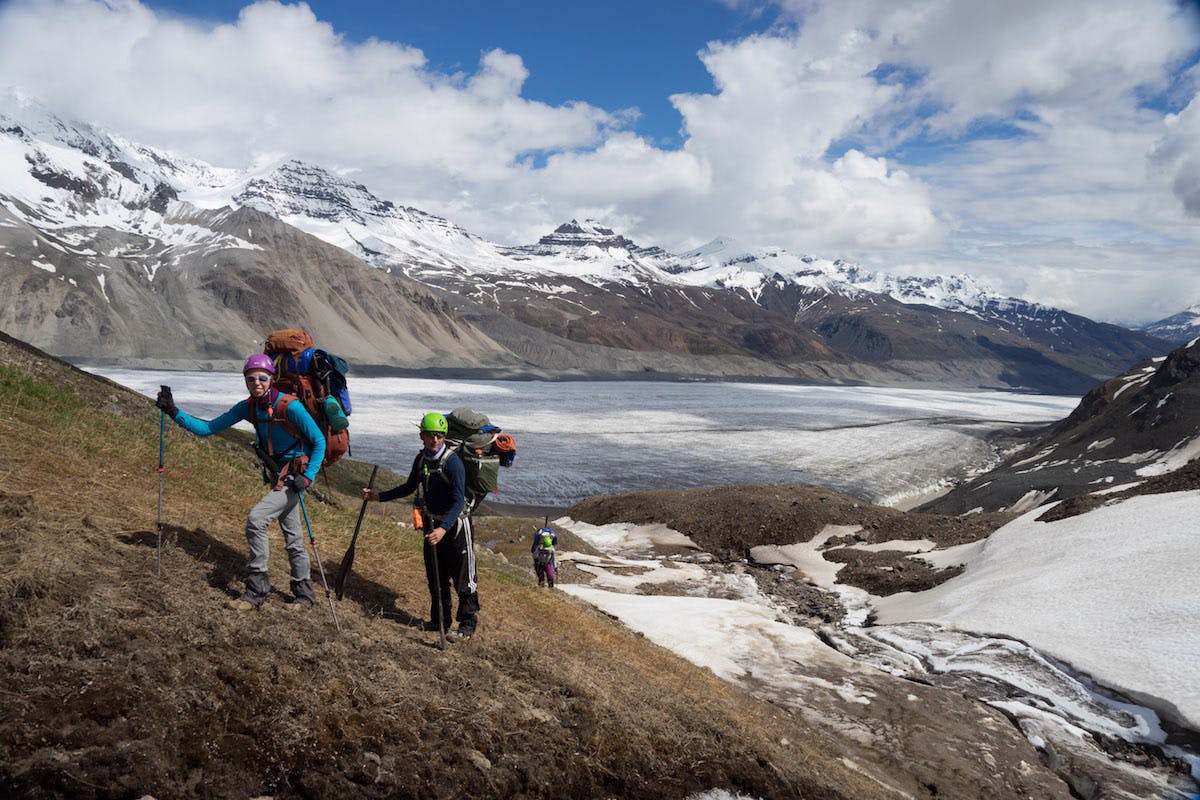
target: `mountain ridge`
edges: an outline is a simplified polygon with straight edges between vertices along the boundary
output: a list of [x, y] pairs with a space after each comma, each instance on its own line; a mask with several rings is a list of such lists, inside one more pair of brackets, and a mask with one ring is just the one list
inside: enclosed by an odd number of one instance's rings
[[[780, 250], [737, 251], [737, 258], [721, 260], [718, 245], [680, 255], [645, 246], [594, 220], [565, 222], [534, 245], [504, 246], [481, 239], [440, 217], [377, 197], [363, 184], [293, 158], [236, 172], [133, 144], [89, 126], [65, 122], [34, 103], [9, 96], [0, 106], [0, 268], [8, 277], [4, 301], [18, 310], [0, 315], [5, 330], [74, 358], [121, 358], [144, 363], [206, 363], [246, 348], [271, 284], [280, 295], [315, 305], [285, 326], [310, 325], [322, 341], [335, 341], [351, 361], [407, 368], [426, 366], [566, 371], [570, 374], [774, 378], [821, 382], [952, 386], [1072, 393], [1167, 347], [1160, 339], [993, 294], [967, 279], [888, 279], [846, 262], [793, 256]], [[254, 227], [276, 229], [268, 216], [324, 243], [271, 235], [271, 250], [249, 234]], [[330, 244], [386, 276], [349, 279], [345, 260], [323, 247]], [[216, 224], [231, 208], [254, 209], [267, 216], [241, 227]], [[138, 325], [126, 325], [106, 310], [118, 285]], [[223, 280], [209, 275], [215, 268], [231, 272]], [[416, 321], [440, 303], [445, 311]], [[318, 291], [324, 281], [345, 291]], [[93, 344], [108, 337], [109, 349]]]
[[1200, 336], [1200, 303], [1193, 305], [1182, 311], [1144, 326], [1143, 330], [1178, 344], [1183, 344]]

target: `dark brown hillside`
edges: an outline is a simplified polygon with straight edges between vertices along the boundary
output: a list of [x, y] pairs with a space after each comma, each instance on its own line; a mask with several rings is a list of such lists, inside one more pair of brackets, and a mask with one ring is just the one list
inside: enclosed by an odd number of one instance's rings
[[[874, 545], [900, 540], [929, 539], [944, 548], [986, 538], [1009, 519], [1012, 515], [980, 514], [963, 517], [910, 513], [875, 505], [838, 492], [807, 486], [772, 486], [742, 485], [694, 490], [657, 490], [588, 498], [568, 510], [571, 517], [594, 524], [660, 522], [690, 538], [705, 551], [726, 562], [746, 559], [754, 546], [812, 540], [826, 525], [861, 525], [862, 531], [830, 542], [824, 559], [852, 565], [839, 573], [838, 582], [860, 587], [878, 596], [928, 589], [960, 573], [960, 568], [936, 570], [910, 558], [903, 549], [869, 552], [855, 546]], [[817, 617], [829, 599], [820, 596], [810, 599]]]
[[1067, 418], [1040, 431], [998, 467], [956, 487], [954, 491], [926, 505], [924, 509], [941, 513], [963, 513], [973, 509], [996, 510], [1030, 507], [1030, 497], [1040, 504], [1052, 500], [1068, 500], [1055, 514], [1078, 513], [1120, 496], [1192, 489], [1198, 486], [1197, 437], [1200, 432], [1200, 342], [1192, 342], [1166, 355], [1142, 363], [1117, 376], [1094, 385]]
[[[327, 604], [295, 617], [274, 597], [262, 612], [238, 616], [223, 605], [239, 588], [244, 551], [243, 515], [261, 492], [246, 449], [226, 440], [198, 440], [168, 425], [162, 576], [155, 575], [155, 522], [159, 418], [147, 400], [3, 338], [0, 344], [0, 474], [0, 657], [5, 676], [0, 705], [0, 797], [621, 797], [679, 797], [721, 786], [763, 798], [867, 798], [895, 796], [866, 774], [842, 764], [840, 743], [797, 716], [739, 691], [559, 594], [541, 593], [501, 559], [484, 554], [481, 631], [472, 642], [441, 653], [435, 637], [413, 626], [426, 604], [416, 537], [396, 526], [402, 507], [372, 506], [358, 543], [358, 563], [338, 610], [343, 632], [335, 631]], [[309, 508], [327, 573], [336, 566], [353, 526], [358, 504], [347, 494], [335, 506], [309, 498]], [[514, 536], [534, 521], [481, 519], [481, 538]], [[274, 533], [271, 574], [281, 584], [287, 569]]]

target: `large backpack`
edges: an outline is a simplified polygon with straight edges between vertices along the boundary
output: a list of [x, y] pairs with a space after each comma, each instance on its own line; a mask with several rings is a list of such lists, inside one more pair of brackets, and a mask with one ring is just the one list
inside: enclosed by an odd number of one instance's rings
[[463, 462], [466, 475], [466, 503], [467, 513], [472, 513], [489, 494], [498, 492], [499, 474], [500, 467], [511, 467], [516, 455], [515, 438], [490, 422], [489, 418], [467, 407], [459, 407], [445, 415], [448, 423], [447, 452], [456, 452]]
[[348, 366], [343, 359], [317, 347], [309, 334], [301, 329], [284, 329], [272, 333], [267, 337], [263, 350], [272, 360], [276, 371], [274, 382], [279, 391], [294, 396], [304, 404], [325, 437], [326, 445], [323, 467], [338, 462], [349, 450], [348, 417], [352, 411], [346, 380]]

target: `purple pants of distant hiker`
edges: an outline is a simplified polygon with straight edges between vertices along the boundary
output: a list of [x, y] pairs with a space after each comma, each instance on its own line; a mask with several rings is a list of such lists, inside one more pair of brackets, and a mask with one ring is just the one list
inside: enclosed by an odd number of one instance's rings
[[542, 563], [535, 560], [535, 570], [537, 577], [539, 587], [547, 583], [551, 586], [554, 586], [555, 576], [555, 571], [553, 559]]

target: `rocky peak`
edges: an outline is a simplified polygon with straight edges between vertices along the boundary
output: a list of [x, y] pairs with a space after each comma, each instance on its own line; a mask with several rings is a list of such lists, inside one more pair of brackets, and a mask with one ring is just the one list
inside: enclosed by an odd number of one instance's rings
[[234, 196], [234, 201], [241, 205], [248, 205], [280, 218], [299, 215], [330, 221], [352, 220], [361, 224], [366, 216], [387, 216], [395, 210], [394, 203], [376, 197], [363, 185], [346, 179], [320, 167], [292, 159], [282, 163], [267, 175], [250, 179], [243, 190]]
[[0, 130], [29, 143], [37, 141], [51, 143], [80, 151], [94, 158], [111, 158], [118, 157], [119, 148], [106, 135], [85, 123], [60, 117], [48, 109], [38, 101], [16, 90], [10, 89], [0, 92]]
[[268, 173], [248, 180], [241, 191], [232, 196], [234, 204], [252, 207], [279, 219], [298, 218], [326, 222], [351, 223], [368, 230], [385, 229], [397, 223], [405, 227], [411, 237], [413, 228], [435, 234], [441, 239], [452, 237], [473, 238], [469, 234], [445, 219], [407, 206], [402, 206], [374, 195], [367, 187], [319, 166], [291, 158], [280, 164]]
[[576, 249], [585, 247], [590, 245], [604, 249], [621, 249], [632, 251], [637, 249], [636, 245], [629, 239], [616, 233], [610, 228], [601, 225], [593, 220], [585, 220], [582, 224], [573, 219], [569, 222], [561, 225], [552, 233], [541, 238], [538, 243], [538, 248], [553, 249]]
[[1161, 392], [1181, 388], [1181, 383], [1195, 386], [1198, 394], [1200, 394], [1200, 339], [1196, 339], [1170, 353], [1158, 368], [1149, 383], [1151, 387]]
[[1040, 433], [1004, 464], [959, 486], [947, 495], [927, 505], [923, 510], [945, 513], [963, 513], [970, 510], [1027, 510], [1029, 497], [1041, 503], [1051, 499], [1068, 499], [1060, 513], [1067, 515], [1093, 507], [1115, 496], [1108, 491], [1125, 485], [1131, 489], [1157, 481], [1161, 492], [1195, 487], [1188, 476], [1197, 474], [1194, 456], [1197, 447], [1196, 420], [1200, 410], [1200, 339], [1163, 356], [1150, 357], [1122, 374], [1104, 381], [1087, 393], [1069, 416]]
[[94, 211], [99, 200], [114, 200], [122, 207], [136, 213], [146, 209], [162, 214], [179, 195], [179, 184], [194, 182], [190, 173], [203, 174], [207, 166], [187, 159], [177, 162], [167, 155], [126, 141], [88, 124], [58, 116], [33, 99], [10, 89], [0, 93], [0, 135], [17, 139], [28, 175], [55, 193], [25, 191], [23, 199], [32, 206], [41, 208], [46, 218], [78, 222]]

